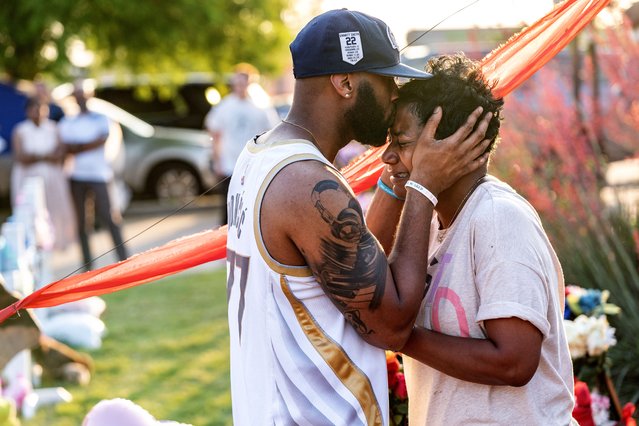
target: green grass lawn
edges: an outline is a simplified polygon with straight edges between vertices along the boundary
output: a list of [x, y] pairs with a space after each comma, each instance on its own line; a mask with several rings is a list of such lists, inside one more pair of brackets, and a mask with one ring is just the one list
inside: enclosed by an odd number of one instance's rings
[[[100, 349], [90, 352], [95, 364], [90, 384], [86, 387], [66, 386], [73, 396], [72, 402], [41, 410], [34, 419], [22, 422], [24, 426], [79, 426], [86, 413], [100, 400], [119, 397], [129, 399], [145, 408], [159, 420], [173, 420], [198, 426], [232, 425], [229, 373], [228, 333], [226, 311], [225, 273], [223, 268], [210, 272], [182, 274], [156, 282], [104, 296], [108, 308], [102, 318], [109, 330]], [[44, 387], [60, 385], [55, 383], [45, 383]]]

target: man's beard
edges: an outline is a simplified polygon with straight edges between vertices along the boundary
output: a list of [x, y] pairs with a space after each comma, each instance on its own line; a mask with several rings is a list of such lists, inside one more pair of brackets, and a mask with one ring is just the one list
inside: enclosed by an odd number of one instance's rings
[[368, 82], [364, 81], [358, 89], [357, 100], [354, 106], [345, 113], [346, 122], [349, 123], [355, 134], [355, 140], [363, 144], [370, 145], [376, 147], [383, 146], [386, 140], [388, 129], [392, 123], [392, 116], [388, 120], [384, 115], [384, 109], [379, 103], [376, 98], [372, 87]]

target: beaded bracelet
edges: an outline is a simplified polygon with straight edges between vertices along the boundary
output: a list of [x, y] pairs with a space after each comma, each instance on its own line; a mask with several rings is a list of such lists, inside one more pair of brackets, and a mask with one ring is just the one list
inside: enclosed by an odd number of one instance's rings
[[406, 188], [411, 188], [415, 190], [421, 194], [425, 197], [432, 203], [434, 208], [437, 205], [438, 201], [437, 197], [428, 190], [427, 188], [420, 184], [414, 181], [410, 180], [405, 184]]
[[381, 177], [380, 176], [377, 183], [379, 188], [394, 198], [401, 201], [404, 201], [405, 199], [400, 197], [396, 195], [392, 189], [382, 181]]

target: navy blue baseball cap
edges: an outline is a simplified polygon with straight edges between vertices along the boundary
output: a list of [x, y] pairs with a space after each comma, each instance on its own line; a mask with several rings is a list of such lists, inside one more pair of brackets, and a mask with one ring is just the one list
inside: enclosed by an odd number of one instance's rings
[[398, 46], [388, 25], [379, 19], [360, 12], [343, 9], [327, 11], [312, 19], [298, 34], [290, 45], [293, 62], [293, 71], [296, 79], [340, 73], [365, 72], [394, 77], [425, 79], [433, 76], [429, 73], [401, 64]]

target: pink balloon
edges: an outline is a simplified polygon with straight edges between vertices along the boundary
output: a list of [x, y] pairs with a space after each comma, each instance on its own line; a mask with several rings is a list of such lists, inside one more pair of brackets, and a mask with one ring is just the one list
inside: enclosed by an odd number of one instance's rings
[[159, 422], [147, 411], [143, 408], [129, 400], [120, 398], [108, 400], [102, 400], [94, 406], [86, 416], [82, 424], [84, 426], [111, 426], [115, 425], [124, 426], [158, 426]]

